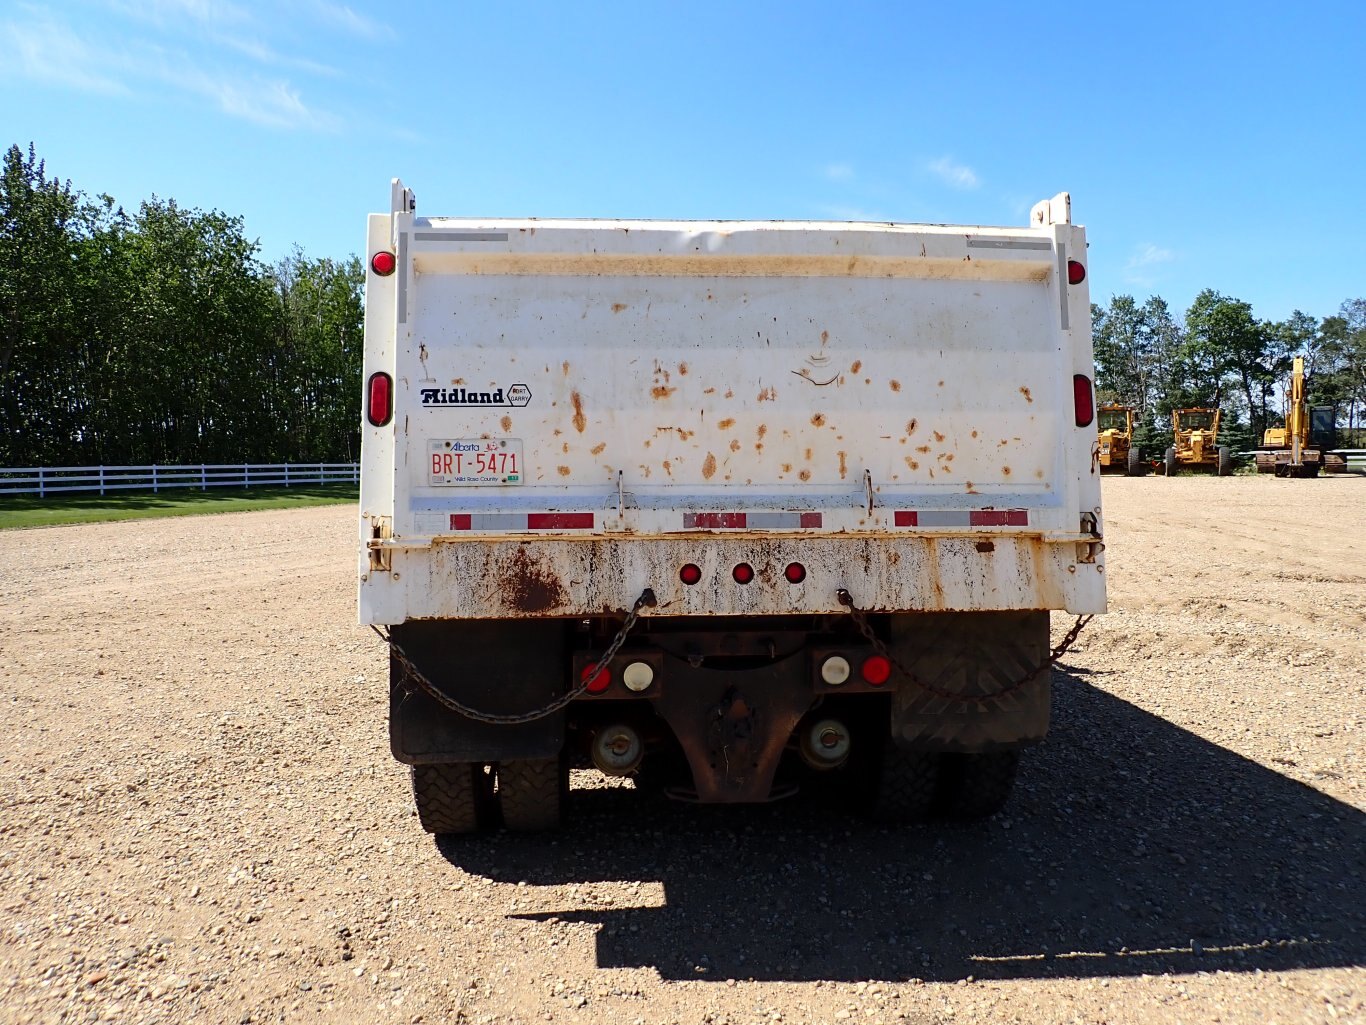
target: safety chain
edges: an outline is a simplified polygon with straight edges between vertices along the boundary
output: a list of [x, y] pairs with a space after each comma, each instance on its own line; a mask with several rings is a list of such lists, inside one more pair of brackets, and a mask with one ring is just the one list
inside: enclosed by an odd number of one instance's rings
[[892, 666], [916, 688], [935, 696], [956, 702], [969, 702], [979, 704], [1002, 699], [1011, 695], [1033, 682], [1040, 672], [1053, 666], [1068, 650], [1091, 619], [1092, 615], [1079, 615], [1060, 644], [1052, 649], [1047, 658], [1016, 681], [993, 693], [974, 696], [942, 689], [922, 681], [896, 658], [881, 639], [877, 637], [867, 619], [866, 614], [855, 606], [851, 594], [842, 588], [837, 591], [837, 598], [841, 605], [845, 606], [858, 629], [879, 654], [886, 658]]
[[507, 715], [487, 713], [470, 707], [444, 693], [421, 672], [403, 649], [392, 638], [390, 633], [372, 625], [376, 633], [388, 643], [402, 670], [402, 676], [396, 685], [411, 693], [413, 682], [424, 692], [446, 708], [474, 721], [496, 725], [521, 725], [544, 718], [562, 709], [586, 692], [618, 652], [636, 623], [643, 608], [656, 606], [657, 600], [652, 589], [647, 587], [634, 604], [624, 623], [594, 667], [592, 672], [580, 682], [579, 686], [532, 712]]

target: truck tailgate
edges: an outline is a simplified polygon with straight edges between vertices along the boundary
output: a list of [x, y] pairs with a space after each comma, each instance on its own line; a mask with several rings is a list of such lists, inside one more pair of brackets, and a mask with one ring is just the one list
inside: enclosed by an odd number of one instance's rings
[[[365, 470], [365, 529], [389, 515], [382, 542], [398, 559], [421, 560], [417, 580], [384, 582], [374, 618], [390, 622], [400, 606], [407, 615], [587, 614], [629, 603], [642, 584], [656, 587], [666, 611], [832, 611], [835, 579], [850, 558], [866, 568], [859, 586], [876, 608], [1087, 607], [1103, 604], [1103, 586], [1077, 580], [1078, 543], [1099, 531], [1099, 496], [1090, 454], [1095, 429], [1076, 425], [1073, 376], [1091, 373], [1087, 288], [1068, 285], [1067, 262], [1085, 244], [1067, 223], [1023, 229], [837, 224], [485, 221], [375, 217], [370, 250], [393, 244], [399, 269], [368, 292], [367, 369], [391, 367], [394, 379], [393, 464]], [[803, 585], [729, 595], [679, 585], [678, 564], [711, 559], [714, 576], [736, 559], [760, 559], [761, 584], [792, 559], [811, 570]], [[527, 567], [509, 577], [519, 558], [547, 585], [527, 601]]]

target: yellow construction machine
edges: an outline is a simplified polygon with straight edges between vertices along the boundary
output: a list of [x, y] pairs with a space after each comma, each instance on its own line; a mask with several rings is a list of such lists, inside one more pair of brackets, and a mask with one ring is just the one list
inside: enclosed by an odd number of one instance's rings
[[1323, 451], [1333, 445], [1334, 415], [1332, 406], [1312, 407], [1307, 405], [1303, 357], [1294, 357], [1291, 377], [1286, 390], [1285, 426], [1269, 428], [1264, 432], [1261, 449], [1254, 453], [1258, 473], [1274, 473], [1279, 477], [1316, 477], [1322, 468], [1330, 472], [1343, 472], [1346, 468], [1345, 458], [1337, 453]]
[[1100, 407], [1097, 418], [1098, 438], [1098, 460], [1101, 474], [1123, 473], [1132, 476], [1142, 474], [1146, 468], [1141, 461], [1139, 447], [1133, 443], [1134, 423], [1134, 410], [1129, 407], [1109, 405]]
[[1221, 415], [1220, 409], [1204, 408], [1173, 409], [1173, 425], [1174, 445], [1167, 449], [1164, 458], [1164, 471], [1167, 476], [1173, 476], [1179, 468], [1206, 470], [1225, 476], [1232, 474], [1232, 454], [1228, 447], [1217, 444]]

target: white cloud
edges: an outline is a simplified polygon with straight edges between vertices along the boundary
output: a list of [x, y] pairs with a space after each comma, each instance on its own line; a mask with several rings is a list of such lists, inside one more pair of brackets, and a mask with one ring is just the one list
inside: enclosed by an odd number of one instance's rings
[[855, 174], [853, 166], [848, 163], [834, 163], [823, 167], [823, 174], [828, 180], [836, 182], [848, 182], [854, 180]]
[[947, 184], [958, 189], [968, 190], [977, 188], [980, 183], [979, 177], [974, 170], [966, 165], [956, 163], [949, 155], [927, 163], [927, 169]]
[[1158, 276], [1157, 269], [1176, 259], [1176, 254], [1171, 250], [1149, 243], [1141, 243], [1134, 248], [1125, 266], [1124, 276], [1127, 282], [1146, 287], [1150, 287], [1155, 284]]
[[377, 21], [357, 12], [347, 5], [331, 3], [326, 0], [314, 0], [312, 8], [319, 17], [337, 28], [364, 39], [394, 38], [395, 32], [389, 25]]
[[130, 92], [120, 80], [101, 67], [103, 56], [73, 32], [68, 25], [54, 19], [46, 13], [29, 9], [30, 20], [26, 22], [0, 22], [0, 76], [9, 75], [77, 91], [110, 94], [126, 94]]
[[338, 131], [342, 120], [305, 102], [302, 89], [286, 78], [264, 72], [266, 68], [290, 68], [315, 75], [333, 75], [332, 68], [280, 53], [263, 43], [226, 36], [211, 26], [241, 22], [246, 16], [242, 9], [221, 0], [156, 0], [134, 12], [120, 0], [112, 0], [108, 8], [117, 14], [127, 13], [143, 25], [174, 17], [189, 18], [194, 24], [189, 33], [169, 31], [156, 41], [141, 30], [126, 35], [107, 27], [82, 33], [60, 18], [29, 4], [18, 8], [22, 18], [0, 23], [0, 77], [10, 76], [87, 93], [134, 95], [174, 91], [206, 100], [229, 116], [279, 130]]

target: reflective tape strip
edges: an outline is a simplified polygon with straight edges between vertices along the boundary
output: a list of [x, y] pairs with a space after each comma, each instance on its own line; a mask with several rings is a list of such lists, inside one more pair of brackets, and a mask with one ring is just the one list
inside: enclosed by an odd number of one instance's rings
[[686, 513], [683, 517], [684, 529], [785, 529], [818, 528], [823, 527], [823, 514], [818, 512], [762, 512], [754, 513], [732, 512], [716, 512], [712, 513]]
[[1029, 526], [1028, 510], [1019, 509], [1003, 510], [986, 509], [982, 510], [958, 510], [954, 511], [936, 510], [915, 511], [911, 510], [898, 510], [894, 512], [894, 525], [900, 527]]
[[976, 236], [968, 239], [966, 244], [970, 248], [1008, 249], [1027, 250], [1049, 250], [1053, 249], [1053, 243], [1048, 240], [1005, 237], [996, 237]]
[[456, 531], [474, 530], [489, 531], [545, 530], [591, 529], [595, 526], [595, 514], [591, 513], [480, 514], [453, 513], [449, 515], [449, 530]]

